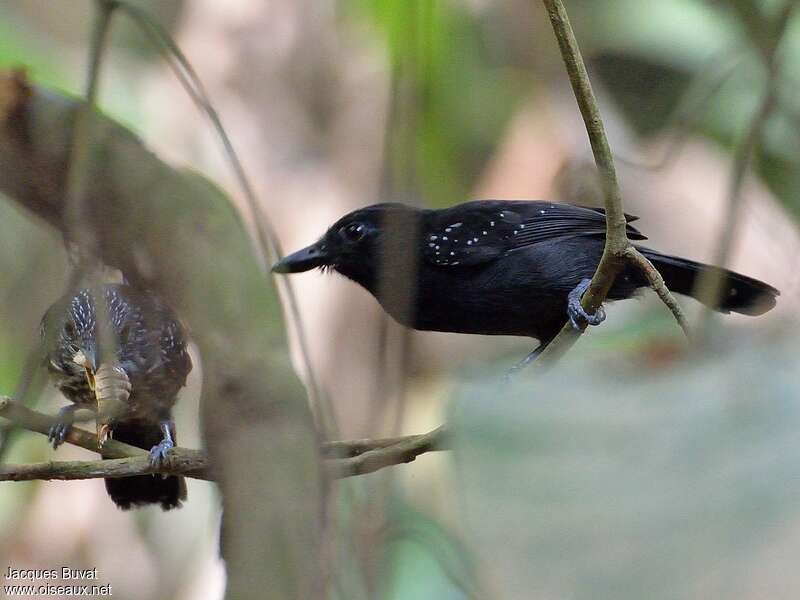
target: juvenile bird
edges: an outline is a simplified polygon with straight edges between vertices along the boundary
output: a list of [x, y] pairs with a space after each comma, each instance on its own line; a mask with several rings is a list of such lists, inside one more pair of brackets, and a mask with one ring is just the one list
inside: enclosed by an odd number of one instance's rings
[[[351, 212], [333, 224], [318, 242], [289, 255], [272, 267], [275, 273], [297, 273], [315, 268], [332, 269], [365, 287], [397, 321], [413, 329], [491, 335], [527, 336], [539, 339], [540, 344], [523, 362], [531, 361], [547, 346], [568, 320], [577, 328], [582, 321], [595, 326], [605, 318], [602, 308], [590, 316], [579, 303], [602, 256], [605, 238], [605, 212], [601, 209], [539, 201], [504, 201], [489, 200], [468, 202], [441, 210], [420, 209], [396, 203], [378, 204]], [[721, 299], [715, 310], [758, 316], [774, 307], [779, 291], [765, 283], [728, 270], [720, 270], [724, 277]], [[696, 281], [702, 272], [717, 268], [636, 246], [659, 270], [670, 290], [694, 297]], [[608, 300], [627, 299], [648, 283], [638, 270], [629, 266], [618, 276], [609, 293]], [[646, 240], [643, 234], [628, 223], [626, 232], [630, 240]], [[626, 215], [627, 222], [635, 221], [637, 217]]]
[[[113, 439], [149, 450], [151, 463], [158, 466], [175, 444], [175, 430], [171, 414], [179, 390], [184, 386], [192, 365], [187, 349], [186, 333], [174, 313], [153, 294], [123, 285], [103, 285], [96, 298], [89, 288], [63, 297], [48, 310], [42, 321], [42, 333], [49, 350], [46, 359], [49, 372], [57, 387], [73, 404], [62, 408], [49, 436], [54, 448], [63, 443], [79, 408], [98, 409], [95, 376], [102, 365], [112, 365], [129, 384], [129, 391], [122, 406], [110, 416], [97, 415]], [[143, 475], [105, 480], [106, 489], [113, 501], [121, 508], [157, 503], [165, 510], [179, 507], [186, 496], [185, 478], [176, 476]]]

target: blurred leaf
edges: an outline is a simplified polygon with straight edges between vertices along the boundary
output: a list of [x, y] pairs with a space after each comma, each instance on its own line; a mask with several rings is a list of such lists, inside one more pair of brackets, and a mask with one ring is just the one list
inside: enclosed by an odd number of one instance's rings
[[[774, 43], [776, 17], [786, 4], [782, 1], [760, 2], [741, 0], [714, 3], [697, 0], [675, 0], [667, 3], [654, 0], [624, 0], [620, 2], [583, 2], [576, 11], [576, 29], [582, 45], [592, 59], [592, 66], [603, 79], [609, 92], [634, 127], [642, 134], [658, 133], [663, 126], [674, 125], [668, 118], [685, 92], [690, 81], [702, 76], [707, 61], [715, 56], [720, 64], [734, 53], [741, 52], [743, 58], [732, 75], [700, 110], [697, 131], [730, 149], [737, 143], [752, 115], [765, 84], [765, 72], [762, 55], [764, 47]], [[796, 211], [800, 210], [800, 181], [795, 174], [800, 171], [800, 154], [797, 150], [800, 131], [798, 119], [775, 116], [782, 125], [773, 125], [763, 141], [762, 158], [755, 166], [767, 185], [788, 205]], [[783, 43], [782, 75], [787, 87], [800, 79], [800, 20], [794, 18], [789, 24]], [[797, 112], [793, 105], [788, 113]]]
[[[94, 115], [81, 222], [92, 232], [102, 262], [120, 269], [131, 283], [157, 291], [187, 322], [202, 359], [202, 414], [206, 448], [220, 475], [218, 482], [223, 492], [224, 550], [228, 565], [228, 584], [231, 597], [287, 597], [312, 587], [317, 546], [320, 485], [315, 436], [305, 395], [288, 362], [277, 292], [260, 267], [242, 220], [223, 192], [199, 174], [175, 169], [151, 153], [133, 134], [108, 117]], [[2, 134], [0, 138], [0, 189], [11, 198], [62, 232], [67, 231], [65, 184], [76, 116], [82, 108], [79, 102], [44, 88], [30, 85], [19, 74], [7, 73], [0, 77]], [[250, 456], [269, 456], [270, 460], [242, 461]]]
[[[577, 366], [566, 360], [557, 370], [505, 389], [489, 381], [465, 387], [454, 407], [453, 421], [457, 434], [457, 457], [467, 522], [474, 535], [478, 557], [506, 598], [752, 598], [747, 589], [758, 589], [759, 580], [747, 578], [766, 560], [764, 550], [781, 537], [781, 529], [800, 524], [800, 409], [796, 343], [788, 341], [769, 347], [740, 344], [740, 351], [703, 357], [665, 371], [650, 371], [633, 366]], [[795, 592], [782, 597], [796, 597], [800, 589], [800, 577], [783, 571], [779, 587]], [[800, 549], [800, 539], [796, 535], [785, 541], [792, 556]]]
[[475, 596], [474, 569], [464, 547], [456, 541], [440, 523], [396, 499], [394, 505], [389, 512], [385, 540], [388, 549], [385, 568], [388, 572], [387, 588], [383, 597], [392, 600], [408, 600], [426, 598], [461, 600]]

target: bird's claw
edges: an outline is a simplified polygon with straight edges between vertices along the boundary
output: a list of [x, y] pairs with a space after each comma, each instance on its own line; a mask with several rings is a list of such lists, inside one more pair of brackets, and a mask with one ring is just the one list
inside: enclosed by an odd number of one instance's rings
[[591, 280], [587, 278], [582, 280], [568, 295], [568, 302], [567, 311], [570, 323], [575, 330], [582, 331], [584, 328], [581, 323], [594, 326], [598, 325], [604, 321], [607, 316], [604, 309], [601, 305], [592, 316], [586, 312], [581, 304], [581, 298], [590, 285]]
[[51, 426], [48, 431], [48, 441], [52, 446], [54, 450], [64, 443], [74, 421], [74, 416], [75, 406], [66, 406], [61, 409], [56, 417], [56, 421]]
[[54, 450], [64, 443], [67, 435], [72, 426], [72, 420], [59, 420], [51, 426], [48, 432], [48, 442], [50, 442]]
[[158, 444], [152, 447], [149, 453], [150, 464], [154, 467], [160, 467], [163, 463], [167, 461], [167, 454], [174, 446], [172, 439], [163, 439]]

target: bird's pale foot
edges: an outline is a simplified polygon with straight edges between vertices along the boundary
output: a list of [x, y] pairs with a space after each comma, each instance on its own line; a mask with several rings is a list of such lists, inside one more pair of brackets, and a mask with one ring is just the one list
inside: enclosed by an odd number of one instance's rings
[[568, 300], [567, 313], [571, 324], [573, 328], [579, 331], [583, 330], [582, 323], [594, 326], [598, 325], [604, 321], [606, 317], [605, 311], [601, 305], [593, 316], [588, 314], [581, 305], [581, 298], [590, 285], [591, 280], [587, 278], [582, 280], [568, 295]]
[[79, 407], [75, 405], [70, 405], [61, 408], [56, 417], [56, 421], [50, 428], [48, 432], [48, 440], [51, 444], [54, 450], [64, 443], [66, 437], [74, 422], [74, 413]]
[[150, 463], [153, 467], [159, 467], [166, 461], [168, 452], [175, 446], [171, 433], [171, 421], [163, 421], [160, 425], [163, 436], [162, 440], [156, 445], [152, 447], [149, 453]]

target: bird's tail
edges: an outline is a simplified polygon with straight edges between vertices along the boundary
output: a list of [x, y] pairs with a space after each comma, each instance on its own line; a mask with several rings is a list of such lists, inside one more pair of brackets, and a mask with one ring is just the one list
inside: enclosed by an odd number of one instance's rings
[[721, 269], [686, 259], [664, 255], [650, 249], [639, 247], [640, 251], [651, 261], [661, 274], [668, 288], [674, 292], [694, 297], [702, 301], [697, 295], [696, 284], [700, 275], [708, 271], [721, 272], [724, 278], [719, 302], [712, 308], [725, 313], [732, 312], [753, 316], [764, 314], [775, 306], [777, 297], [781, 292], [767, 284], [757, 280], [725, 269]]
[[[119, 508], [126, 510], [132, 507], [159, 503], [164, 510], [180, 507], [187, 494], [185, 479], [181, 476], [165, 476], [154, 474], [119, 478], [105, 479], [107, 493]], [[162, 433], [158, 423], [128, 422], [115, 424], [113, 428], [113, 439], [149, 450], [161, 441]]]

